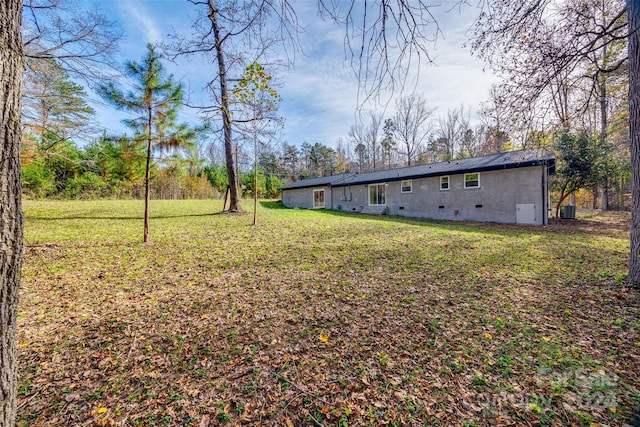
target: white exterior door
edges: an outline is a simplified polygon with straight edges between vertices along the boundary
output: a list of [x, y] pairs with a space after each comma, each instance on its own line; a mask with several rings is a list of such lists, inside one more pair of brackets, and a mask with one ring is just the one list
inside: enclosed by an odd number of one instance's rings
[[535, 204], [531, 203], [532, 204], [516, 204], [516, 223], [521, 224], [537, 224], [536, 219]]

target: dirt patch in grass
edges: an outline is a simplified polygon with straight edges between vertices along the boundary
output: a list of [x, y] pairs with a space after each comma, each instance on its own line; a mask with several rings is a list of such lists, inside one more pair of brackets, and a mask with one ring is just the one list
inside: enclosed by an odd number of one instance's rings
[[624, 425], [634, 414], [640, 402], [638, 364], [640, 360], [640, 294], [624, 284], [629, 247], [624, 217], [609, 213], [611, 220], [587, 219], [541, 227], [523, 227], [488, 224], [443, 223], [282, 209], [260, 209], [259, 226], [250, 227], [250, 216], [214, 215], [222, 207], [212, 202], [153, 202], [150, 245], [142, 245], [137, 202], [111, 202], [88, 204], [63, 202], [26, 202], [27, 241], [19, 327], [20, 395], [19, 426], [120, 425], [124, 426], [293, 425], [351, 426], [362, 425], [585, 425]]
[[549, 219], [550, 226], [563, 232], [568, 233], [574, 232], [591, 233], [602, 235], [608, 235], [612, 237], [617, 237], [629, 233], [631, 216], [631, 212], [609, 211], [603, 211], [593, 210], [578, 214], [577, 219]]

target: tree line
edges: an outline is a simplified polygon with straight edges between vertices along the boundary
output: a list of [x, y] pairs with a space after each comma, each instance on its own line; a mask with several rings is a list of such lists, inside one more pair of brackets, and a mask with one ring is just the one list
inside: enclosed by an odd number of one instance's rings
[[[602, 181], [579, 175], [577, 169], [600, 173], [609, 169], [609, 162], [595, 162], [604, 153], [616, 152], [631, 164], [631, 245], [628, 283], [640, 284], [640, 69], [640, 2], [629, 0], [568, 0], [560, 2], [490, 0], [479, 3], [480, 10], [471, 42], [472, 50], [503, 78], [486, 112], [492, 121], [495, 149], [499, 151], [507, 141], [518, 147], [550, 147], [578, 154], [574, 157], [588, 163], [567, 161], [570, 157], [561, 153], [569, 180], [565, 189], [597, 183], [604, 204], [613, 176], [607, 171]], [[3, 359], [0, 410], [0, 426], [14, 426], [16, 410], [15, 340], [18, 292], [23, 249], [21, 204], [22, 182], [19, 162], [22, 136], [21, 120], [29, 115], [28, 85], [40, 82], [22, 74], [26, 62], [26, 72], [48, 77], [64, 71], [76, 78], [95, 82], [105, 79], [104, 68], [111, 67], [120, 34], [105, 16], [98, 12], [81, 10], [65, 0], [34, 0], [24, 4], [17, 0], [0, 1], [0, 150], [0, 204], [4, 210], [0, 223], [2, 253], [0, 265], [1, 289], [0, 352]], [[256, 2], [190, 0], [196, 14], [190, 34], [174, 34], [166, 47], [173, 57], [199, 55], [216, 67], [207, 86], [211, 96], [211, 105], [200, 107], [204, 118], [214, 124], [214, 133], [221, 135], [227, 179], [228, 211], [239, 211], [238, 142], [243, 132], [233, 126], [234, 109], [252, 106], [232, 103], [232, 82], [240, 79], [247, 65], [256, 61], [269, 63], [268, 56], [284, 46], [297, 51], [297, 34], [305, 29], [298, 20], [295, 6], [287, 0], [264, 0]], [[346, 51], [352, 54], [353, 71], [369, 96], [385, 89], [400, 89], [417, 60], [430, 59], [428, 47], [441, 32], [428, 4], [393, 0], [332, 2], [319, 0], [318, 15], [345, 28]], [[360, 140], [356, 156], [359, 167], [375, 169], [395, 163], [390, 135], [395, 135], [402, 164], [412, 164], [425, 154], [416, 148], [409, 123], [407, 135], [401, 135], [402, 122], [371, 117], [378, 124], [370, 129], [357, 123], [349, 137]], [[467, 154], [477, 135], [442, 126], [445, 133], [430, 141], [428, 155], [440, 158]], [[60, 101], [46, 106], [47, 116], [36, 116], [47, 128], [39, 142], [65, 145], [69, 137], [51, 125], [51, 117], [74, 122], [89, 110], [68, 117], [54, 110]], [[312, 160], [303, 154], [309, 174], [331, 170], [331, 153], [318, 147]], [[162, 133], [152, 134], [150, 124], [134, 136], [141, 142], [146, 133], [146, 160], [153, 157], [153, 144], [161, 142]], [[147, 195], [153, 163], [145, 161], [145, 190]], [[60, 85], [61, 93], [78, 91], [73, 85]], [[293, 58], [297, 55], [283, 55], [280, 49], [279, 58]], [[37, 112], [37, 99], [31, 112]]]
[[[52, 135], [44, 135], [42, 139], [31, 136], [24, 137], [21, 151], [23, 191], [28, 198], [63, 198], [80, 199], [103, 198], [144, 198], [145, 164], [145, 145], [134, 138], [126, 136], [104, 136], [81, 147], [72, 141], [66, 140], [49, 147]], [[223, 195], [229, 183], [223, 163], [207, 163], [206, 157], [201, 157], [203, 143], [195, 143], [169, 155], [154, 154], [150, 170], [150, 197], [156, 199], [181, 199], [218, 198]], [[259, 158], [257, 195], [262, 198], [279, 198], [279, 190], [285, 183], [277, 173], [283, 173], [280, 165], [274, 162], [272, 153], [260, 153]], [[240, 190], [243, 197], [253, 197], [255, 187], [253, 170], [245, 170], [240, 175]]]
[[[126, 122], [132, 129], [131, 145], [146, 137], [147, 157], [143, 197], [203, 197], [230, 191], [230, 211], [240, 207], [233, 199], [254, 194], [276, 198], [278, 185], [301, 179], [349, 171], [364, 172], [487, 154], [521, 148], [537, 148], [557, 152], [561, 163], [554, 184], [560, 203], [580, 189], [591, 190], [594, 206], [599, 198], [601, 208], [625, 205], [624, 194], [629, 188], [630, 174], [628, 119], [625, 22], [619, 2], [585, 1], [579, 3], [567, 2], [560, 14], [544, 14], [536, 4], [529, 13], [497, 3], [490, 9], [495, 19], [478, 21], [472, 41], [474, 53], [486, 60], [503, 79], [491, 89], [488, 100], [480, 106], [478, 117], [472, 117], [471, 109], [462, 106], [440, 113], [420, 93], [396, 98], [392, 114], [384, 115], [375, 111], [363, 112], [343, 139], [333, 142], [277, 142], [272, 129], [258, 129], [260, 145], [250, 143], [256, 132], [249, 127], [261, 113], [247, 102], [248, 96], [239, 97], [239, 86], [229, 82], [225, 87], [224, 105], [212, 110], [203, 109], [203, 121], [209, 124], [208, 142], [195, 141], [203, 132], [175, 122], [176, 111], [182, 107], [182, 88], [168, 77], [161, 83], [174, 90], [173, 106], [147, 105], [124, 98], [124, 93], [112, 84], [97, 89], [113, 106], [141, 114]], [[127, 179], [112, 176], [95, 166], [107, 160], [88, 157], [102, 154], [95, 142], [63, 158], [60, 152], [72, 150], [73, 138], [89, 129], [93, 110], [86, 102], [85, 88], [69, 75], [77, 70], [65, 61], [38, 54], [29, 55], [24, 81], [22, 119], [30, 144], [23, 144], [25, 191], [31, 197], [141, 197], [139, 177], [133, 174]], [[129, 77], [144, 79], [144, 62], [155, 61], [155, 79], [163, 78], [162, 56], [194, 55], [196, 51], [186, 49], [187, 39], [175, 37], [164, 45], [165, 55], [152, 46], [143, 61], [124, 64]], [[499, 34], [511, 34], [507, 23], [501, 23], [502, 17], [523, 12], [528, 26], [518, 29], [522, 37], [505, 46]], [[594, 161], [571, 168], [576, 150], [565, 143], [577, 136], [597, 143], [583, 144], [581, 156]], [[196, 21], [205, 27], [234, 28], [247, 17], [243, 15], [222, 26], [210, 13]], [[101, 30], [86, 42], [112, 47], [116, 31]], [[584, 38], [587, 51], [572, 53], [569, 73], [566, 47], [572, 39]], [[252, 171], [252, 157], [259, 160], [258, 182], [247, 182], [257, 174]], [[608, 25], [604, 34], [594, 36], [590, 26]], [[213, 185], [211, 192], [205, 191], [203, 176]], [[296, 29], [295, 22], [284, 20], [282, 24]], [[571, 29], [574, 22], [582, 23], [577, 33]], [[141, 96], [153, 85], [138, 88]], [[260, 89], [267, 93], [275, 93], [268, 85]], [[208, 3], [207, 12], [220, 12]], [[224, 120], [211, 120], [215, 112]], [[128, 137], [111, 135], [110, 141]], [[67, 164], [68, 171], [54, 170]], [[204, 51], [210, 44], [197, 45]], [[214, 59], [224, 59], [224, 51]], [[260, 74], [268, 75], [261, 65]], [[103, 152], [118, 152], [110, 148]]]
[[[182, 86], [173, 82], [171, 76], [165, 76], [161, 55], [149, 44], [146, 55], [141, 62], [131, 61], [126, 64], [129, 74], [138, 85], [137, 91], [126, 93], [112, 83], [98, 87], [99, 93], [108, 101], [117, 107], [132, 111], [134, 117], [125, 121], [133, 135], [107, 135], [105, 131], [101, 137], [81, 146], [73, 141], [75, 135], [91, 132], [94, 109], [88, 105], [86, 92], [82, 86], [74, 82], [58, 61], [51, 59], [41, 61], [37, 71], [26, 73], [22, 119], [24, 134], [21, 150], [23, 189], [26, 196], [38, 198], [50, 197], [81, 198], [106, 197], [135, 198], [161, 198], [165, 199], [218, 197], [225, 192], [229, 184], [224, 164], [216, 159], [216, 143], [204, 143], [212, 136], [207, 125], [196, 127], [176, 121], [178, 111], [182, 106]], [[245, 197], [255, 194], [261, 197], [277, 197], [284, 183], [277, 175], [269, 156], [261, 152], [257, 173], [245, 163], [239, 163], [244, 168], [239, 171], [241, 195]], [[240, 138], [236, 148], [236, 160], [246, 158], [246, 150]]]
[[[56, 59], [39, 59], [25, 75], [25, 88], [23, 96], [22, 121], [25, 130], [22, 148], [22, 173], [25, 194], [30, 197], [86, 198], [97, 197], [160, 198], [189, 198], [218, 197], [230, 187], [224, 145], [207, 124], [197, 128], [177, 121], [177, 113], [182, 106], [182, 87], [165, 74], [162, 55], [150, 44], [142, 61], [129, 61], [124, 65], [137, 90], [126, 94], [113, 83], [98, 86], [99, 93], [114, 106], [131, 111], [133, 118], [125, 121], [133, 135], [104, 135], [80, 147], [73, 139], [92, 132], [94, 110], [88, 103], [84, 87], [74, 81]], [[487, 119], [472, 127], [471, 111], [463, 106], [450, 110], [442, 117], [435, 117], [435, 111], [420, 94], [398, 98], [395, 113], [388, 118], [371, 111], [350, 128], [347, 138], [336, 141], [334, 148], [321, 142], [294, 144], [278, 142], [276, 133], [264, 128], [251, 130], [245, 125], [251, 121], [251, 112], [242, 120], [236, 116], [237, 135], [232, 146], [234, 169], [238, 175], [240, 196], [247, 197], [256, 194], [261, 197], [279, 197], [279, 188], [288, 182], [351, 171], [364, 172], [486, 154], [512, 148], [505, 133], [496, 137], [495, 128]], [[251, 160], [254, 154], [258, 164], [257, 183]], [[250, 140], [259, 134], [260, 143], [254, 146]], [[261, 67], [258, 74], [266, 75]]]
[[[320, 142], [296, 144], [280, 142], [271, 134], [259, 132], [264, 141], [254, 148], [246, 133], [240, 134], [234, 143], [234, 162], [238, 171], [240, 196], [253, 197], [255, 187], [259, 197], [277, 198], [282, 185], [303, 179], [347, 172], [366, 172], [489, 154], [521, 148], [533, 148], [556, 151], [560, 160], [558, 171], [553, 181], [558, 209], [568, 196], [581, 189], [592, 191], [593, 208], [602, 195], [600, 208], [626, 206], [629, 202], [623, 197], [629, 186], [630, 170], [628, 135], [623, 121], [629, 110], [624, 102], [616, 102], [609, 109], [610, 122], [604, 141], [598, 128], [577, 126], [572, 129], [552, 122], [524, 134], [508, 124], [499, 112], [498, 85], [490, 91], [491, 101], [481, 105], [479, 115], [474, 121], [471, 110], [462, 105], [439, 116], [420, 94], [402, 97], [396, 102], [396, 111], [388, 117], [371, 111], [349, 129], [348, 137], [335, 142], [333, 147]], [[23, 124], [27, 130], [22, 146], [22, 172], [25, 195], [36, 198], [49, 197], [83, 198], [106, 197], [145, 198], [145, 155], [144, 132], [135, 134], [141, 123], [134, 120], [129, 122], [135, 136], [103, 136], [80, 147], [71, 139], [75, 133], [86, 131], [91, 125], [93, 110], [87, 103], [84, 88], [73, 82], [54, 60], [48, 67], [57, 72], [46, 75], [46, 86], [32, 76], [26, 82]], [[153, 198], [194, 198], [221, 197], [229, 186], [222, 145], [206, 127], [195, 129], [165, 121], [155, 132], [164, 135], [152, 149], [149, 195]], [[258, 163], [257, 187], [251, 161], [254, 149]], [[161, 59], [149, 48], [156, 61]]]

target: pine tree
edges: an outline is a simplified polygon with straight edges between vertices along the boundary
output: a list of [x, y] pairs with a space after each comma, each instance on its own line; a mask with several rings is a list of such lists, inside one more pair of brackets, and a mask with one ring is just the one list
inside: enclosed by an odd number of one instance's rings
[[86, 102], [87, 95], [83, 87], [72, 80], [69, 75], [54, 58], [28, 61], [28, 68], [25, 76], [22, 103], [22, 117], [23, 125], [36, 135], [41, 136], [45, 134], [55, 135], [54, 142], [66, 140], [74, 131], [85, 129], [94, 113], [93, 109]]
[[194, 137], [194, 132], [190, 130], [184, 125], [177, 126], [176, 122], [177, 110], [182, 105], [183, 93], [183, 86], [174, 82], [172, 75], [166, 76], [161, 61], [161, 56], [150, 43], [147, 47], [147, 54], [142, 62], [130, 61], [125, 64], [127, 74], [135, 83], [134, 91], [126, 93], [112, 83], [99, 86], [99, 93], [108, 101], [118, 108], [132, 112], [139, 116], [124, 123], [136, 131], [136, 138], [146, 141], [145, 192], [144, 230], [143, 241], [148, 243], [149, 223], [150, 174], [152, 159], [151, 155], [154, 148], [166, 148], [179, 145], [184, 141]]

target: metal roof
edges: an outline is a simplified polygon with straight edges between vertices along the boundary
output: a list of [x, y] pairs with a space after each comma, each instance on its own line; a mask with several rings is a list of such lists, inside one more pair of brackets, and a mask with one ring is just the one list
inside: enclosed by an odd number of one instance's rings
[[351, 173], [345, 173], [343, 174], [335, 175], [304, 179], [287, 185], [281, 188], [283, 189], [302, 188], [321, 186], [332, 185], [333, 181], [342, 180], [355, 174]]
[[393, 169], [364, 173], [349, 173], [302, 180], [285, 186], [282, 190], [305, 188], [319, 186], [338, 186], [374, 183], [447, 175], [524, 167], [539, 165], [545, 162], [551, 167], [556, 163], [553, 155], [534, 150], [520, 150], [477, 157]]

